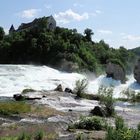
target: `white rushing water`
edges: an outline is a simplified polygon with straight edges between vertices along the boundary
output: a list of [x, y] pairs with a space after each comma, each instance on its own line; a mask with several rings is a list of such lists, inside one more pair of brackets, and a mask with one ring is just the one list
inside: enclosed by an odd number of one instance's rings
[[[9, 97], [16, 93], [20, 93], [23, 89], [27, 88], [31, 88], [37, 90], [50, 90], [55, 89], [57, 85], [62, 84], [63, 88], [68, 87], [72, 89], [73, 89], [75, 85], [75, 81], [85, 78], [86, 76], [76, 73], [65, 73], [51, 68], [46, 66], [42, 66], [22, 65], [0, 65], [0, 96], [7, 96]], [[114, 96], [116, 97], [120, 97], [120, 92], [128, 88], [132, 88], [134, 90], [139, 91], [140, 89], [140, 85], [135, 82], [135, 80], [132, 75], [128, 77], [128, 82], [127, 80], [126, 84], [122, 84], [118, 81], [114, 80], [111, 78], [106, 78], [104, 74], [93, 80], [89, 80], [88, 91], [88, 93], [97, 93], [98, 89], [101, 85], [112, 86], [114, 86]], [[90, 75], [90, 79], [92, 79], [91, 74]], [[94, 78], [94, 73], [93, 76]]]

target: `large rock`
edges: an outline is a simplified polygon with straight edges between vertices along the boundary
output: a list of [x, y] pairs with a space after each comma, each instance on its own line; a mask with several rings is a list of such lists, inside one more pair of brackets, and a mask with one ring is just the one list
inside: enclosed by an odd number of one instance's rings
[[56, 91], [63, 92], [63, 89], [61, 84], [60, 84], [53, 90]]
[[91, 114], [96, 116], [105, 117], [106, 115], [106, 111], [102, 108], [98, 106], [95, 106], [93, 110], [91, 110]]
[[72, 89], [68, 88], [67, 89], [66, 87], [64, 91], [68, 93], [73, 93]]
[[107, 77], [111, 77], [116, 80], [120, 80], [122, 82], [120, 83], [125, 83], [125, 70], [118, 64], [116, 64], [109, 62], [106, 67], [106, 71]]
[[140, 85], [140, 61], [139, 59], [136, 65], [135, 64], [134, 73], [134, 77]]

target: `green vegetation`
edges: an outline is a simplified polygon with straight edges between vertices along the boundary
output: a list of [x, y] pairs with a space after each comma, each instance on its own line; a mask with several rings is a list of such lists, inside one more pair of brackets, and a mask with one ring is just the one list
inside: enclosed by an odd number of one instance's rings
[[41, 130], [38, 131], [34, 134], [28, 134], [24, 132], [22, 133], [18, 136], [13, 136], [1, 137], [0, 140], [43, 140], [43, 139], [45, 136], [43, 131]]
[[40, 131], [37, 132], [36, 135], [34, 139], [37, 140], [42, 140], [44, 136], [44, 132], [40, 130]]
[[110, 60], [116, 59], [120, 64], [123, 64], [124, 69], [132, 69], [132, 64], [134, 64], [135, 56], [133, 52], [127, 50], [123, 47], [116, 49], [110, 48], [108, 44], [107, 44], [102, 40], [98, 42], [92, 41], [91, 36], [95, 33], [90, 29], [86, 28], [83, 35], [78, 33], [76, 29], [71, 29], [56, 27], [56, 29], [51, 31], [47, 29], [46, 24], [47, 19], [44, 17], [37, 20], [36, 26], [22, 30], [16, 31], [6, 36], [2, 27], [0, 29], [0, 63], [5, 64], [5, 63], [24, 64], [34, 63], [35, 64], [41, 64], [50, 65], [54, 67], [59, 67], [60, 60], [65, 60], [71, 62], [76, 63], [81, 71], [86, 70], [92, 71], [98, 74], [103, 72], [105, 64]]
[[98, 91], [98, 96], [99, 94], [100, 98], [99, 104], [100, 103], [102, 107], [104, 107], [107, 114], [107, 116], [113, 116], [115, 114], [114, 103], [115, 101], [113, 97], [113, 88], [109, 88], [101, 86]]
[[121, 117], [117, 117], [115, 121], [115, 128], [111, 126], [108, 126], [107, 130], [106, 139], [107, 140], [139, 140], [140, 138], [140, 131], [137, 129], [128, 128], [124, 123], [123, 119]]
[[70, 124], [68, 128], [68, 130], [79, 129], [94, 130], [102, 130], [106, 128], [106, 122], [103, 118], [95, 116], [91, 116], [93, 117], [82, 117], [79, 121], [74, 123], [75, 124]]
[[134, 102], [132, 103], [139, 102], [140, 102], [140, 93], [136, 93], [135, 91], [128, 88], [125, 90], [123, 90], [121, 94], [125, 96], [124, 99], [125, 101]]
[[7, 115], [18, 114], [30, 112], [31, 108], [31, 106], [30, 105], [23, 102], [0, 102], [0, 114], [3, 115]]
[[76, 81], [75, 85], [74, 92], [77, 96], [78, 98], [82, 98], [84, 95], [85, 94], [88, 83], [86, 79], [84, 79]]

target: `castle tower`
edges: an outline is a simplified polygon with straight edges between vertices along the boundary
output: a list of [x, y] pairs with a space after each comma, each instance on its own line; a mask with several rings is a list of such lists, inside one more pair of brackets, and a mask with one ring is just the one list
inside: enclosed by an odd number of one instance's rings
[[13, 25], [13, 24], [12, 24], [9, 30], [9, 34], [13, 33], [14, 31], [15, 33], [15, 29]]

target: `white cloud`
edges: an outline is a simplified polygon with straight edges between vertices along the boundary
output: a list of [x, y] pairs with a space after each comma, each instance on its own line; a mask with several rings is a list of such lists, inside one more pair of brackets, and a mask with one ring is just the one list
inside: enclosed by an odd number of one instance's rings
[[40, 9], [28, 9], [23, 11], [19, 13], [18, 12], [18, 16], [20, 16], [22, 18], [28, 18], [26, 19], [35, 18], [33, 17], [37, 16], [37, 14], [42, 10]]
[[101, 34], [105, 34], [108, 35], [114, 33], [112, 31], [108, 30], [98, 30], [97, 32]]
[[132, 35], [127, 35], [123, 36], [124, 41], [125, 40], [132, 41], [140, 41], [140, 36]]
[[59, 13], [54, 15], [54, 16], [58, 23], [60, 23], [64, 24], [68, 23], [72, 21], [78, 21], [87, 20], [89, 18], [89, 14], [86, 12], [85, 12], [81, 14], [75, 12], [71, 9], [69, 9], [64, 12], [59, 12]]

